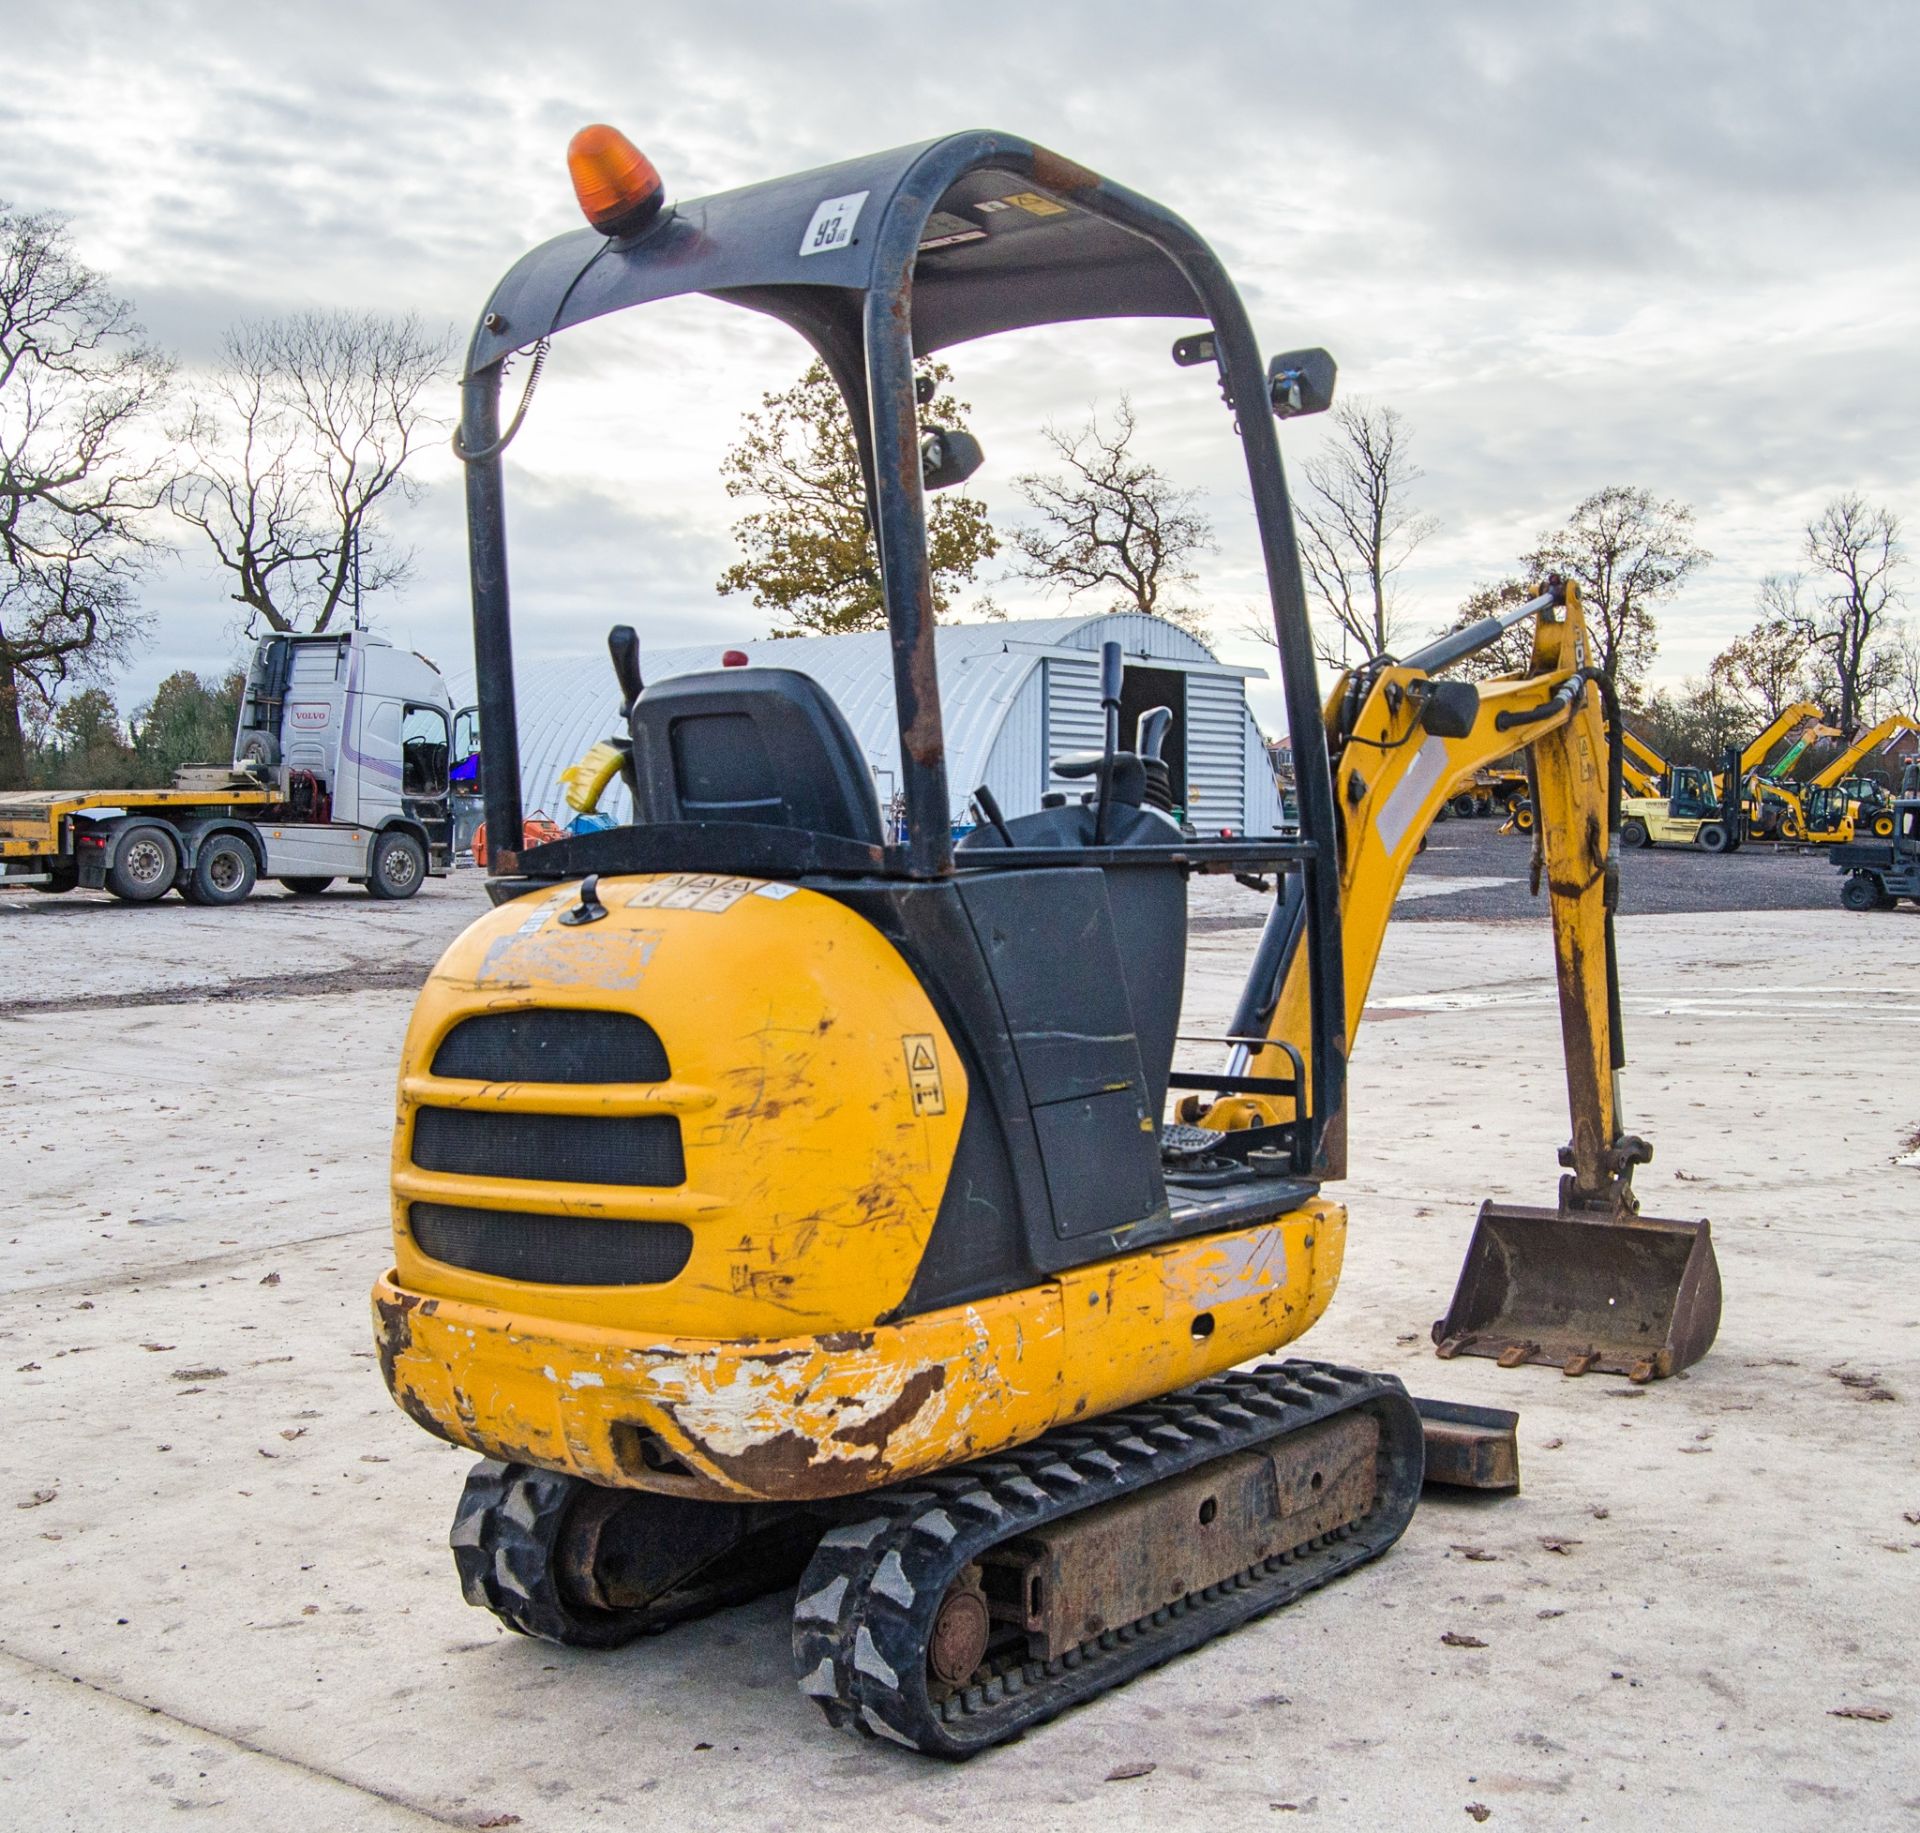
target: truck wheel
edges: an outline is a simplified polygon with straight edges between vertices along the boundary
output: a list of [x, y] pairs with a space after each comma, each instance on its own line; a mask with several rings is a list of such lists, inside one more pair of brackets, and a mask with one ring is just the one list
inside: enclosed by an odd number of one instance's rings
[[1475, 812], [1474, 798], [1466, 793], [1454, 798], [1451, 804], [1451, 811], [1457, 818], [1470, 818]]
[[1848, 877], [1841, 888], [1840, 901], [1846, 909], [1856, 912], [1865, 912], [1876, 908], [1881, 894], [1876, 883], [1867, 874], [1855, 874]]
[[333, 882], [332, 876], [298, 876], [282, 878], [281, 883], [296, 896], [310, 897], [321, 895]]
[[1716, 822], [1705, 822], [1696, 832], [1695, 843], [1701, 850], [1717, 855], [1731, 851], [1732, 838], [1726, 826]]
[[104, 879], [108, 892], [125, 902], [140, 904], [159, 900], [171, 887], [179, 868], [180, 854], [177, 840], [169, 829], [156, 823], [135, 823], [120, 832], [113, 859]]
[[391, 831], [376, 837], [366, 884], [369, 894], [377, 899], [395, 901], [410, 898], [418, 890], [426, 869], [426, 854], [418, 841], [405, 832]]
[[219, 906], [237, 904], [249, 896], [257, 880], [257, 867], [251, 847], [241, 836], [221, 833], [209, 839], [202, 845], [182, 891], [189, 901], [198, 905]]
[[1630, 817], [1621, 822], [1620, 837], [1623, 845], [1643, 848], [1652, 845], [1650, 834], [1645, 822], [1638, 818]]

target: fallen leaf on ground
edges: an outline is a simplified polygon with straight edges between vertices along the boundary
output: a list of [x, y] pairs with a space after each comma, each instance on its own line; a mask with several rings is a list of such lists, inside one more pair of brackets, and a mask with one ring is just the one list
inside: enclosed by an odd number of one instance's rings
[[306, 1427], [290, 1428], [281, 1430], [280, 1435], [284, 1440], [291, 1441], [296, 1440], [306, 1435]]
[[1492, 1810], [1483, 1803], [1472, 1802], [1465, 1805], [1465, 1813], [1477, 1823], [1483, 1823], [1491, 1817]]
[[30, 1361], [28, 1363], [18, 1366], [15, 1372], [38, 1372], [42, 1366], [36, 1362]]
[[1566, 1614], [1563, 1609], [1555, 1608], [1548, 1608], [1537, 1611], [1537, 1617], [1542, 1620], [1558, 1618]]
[[225, 1377], [228, 1372], [222, 1367], [205, 1367], [178, 1370], [172, 1371], [170, 1378], [182, 1382], [200, 1382]]
[[1555, 1437], [1543, 1442], [1542, 1449], [1558, 1449], [1563, 1447], [1565, 1442], [1563, 1438]]
[[1909, 1510], [1904, 1512], [1903, 1519], [1912, 1525], [1920, 1525], [1920, 1511]]
[[1539, 1536], [1540, 1544], [1547, 1551], [1564, 1555], [1582, 1543], [1579, 1539], [1565, 1536]]
[[511, 1813], [504, 1813], [481, 1818], [473, 1824], [480, 1829], [501, 1829], [521, 1824], [521, 1817]]
[[1444, 1645], [1458, 1648], [1475, 1649], [1483, 1649], [1489, 1646], [1484, 1640], [1464, 1632], [1448, 1631], [1443, 1633], [1440, 1639]]
[[139, 1346], [144, 1350], [151, 1352], [166, 1352], [175, 1349], [176, 1345], [153, 1342], [144, 1342]]
[[1894, 1713], [1880, 1706], [1848, 1706], [1829, 1710], [1829, 1716], [1873, 1722], [1886, 1722], [1892, 1719]]
[[281, 1275], [275, 1270], [263, 1277], [259, 1282], [260, 1286], [271, 1287], [278, 1286], [281, 1282]]
[[1589, 1508], [1589, 1513], [1592, 1518], [1599, 1520], [1609, 1519], [1610, 1509], [1604, 1505], [1594, 1505]]
[[57, 1497], [57, 1491], [52, 1489], [34, 1491], [27, 1500], [17, 1503], [16, 1507], [23, 1510], [37, 1507], [53, 1502]]
[[372, 1464], [383, 1464], [391, 1460], [385, 1457], [373, 1454], [362, 1454], [359, 1461]]
[[1465, 1559], [1475, 1562], [1492, 1563], [1498, 1557], [1481, 1546], [1451, 1543], [1450, 1550], [1461, 1555]]
[[1119, 1766], [1109, 1772], [1104, 1779], [1108, 1782], [1124, 1781], [1141, 1778], [1154, 1772], [1157, 1767], [1155, 1762], [1137, 1762]]

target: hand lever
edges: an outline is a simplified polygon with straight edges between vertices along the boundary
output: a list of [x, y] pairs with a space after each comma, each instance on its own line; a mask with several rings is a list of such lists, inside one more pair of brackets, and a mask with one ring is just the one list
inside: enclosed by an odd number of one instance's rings
[[1118, 745], [1119, 715], [1123, 681], [1123, 651], [1119, 641], [1106, 641], [1101, 647], [1101, 700], [1104, 712], [1104, 743], [1100, 771], [1093, 845], [1100, 846], [1107, 844], [1112, 787], [1113, 761]]
[[609, 631], [608, 646], [622, 698], [621, 713], [623, 720], [628, 717], [643, 688], [640, 658], [640, 642], [637, 632], [633, 627], [624, 624], [615, 626]]
[[1168, 707], [1160, 706], [1149, 709], [1141, 715], [1137, 723], [1135, 751], [1142, 759], [1161, 760], [1163, 753], [1163, 747], [1171, 727], [1173, 715]]

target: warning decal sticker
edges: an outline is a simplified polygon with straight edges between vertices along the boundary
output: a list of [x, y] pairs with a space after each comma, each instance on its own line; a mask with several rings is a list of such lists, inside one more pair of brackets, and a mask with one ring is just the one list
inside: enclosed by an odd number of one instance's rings
[[758, 880], [715, 875], [682, 873], [668, 875], [651, 881], [626, 899], [628, 908], [655, 908], [691, 910], [712, 913], [722, 912], [756, 889]]
[[945, 1114], [944, 1090], [934, 1037], [930, 1034], [905, 1034], [902, 1038], [903, 1052], [909, 1076], [916, 1117], [933, 1117]]

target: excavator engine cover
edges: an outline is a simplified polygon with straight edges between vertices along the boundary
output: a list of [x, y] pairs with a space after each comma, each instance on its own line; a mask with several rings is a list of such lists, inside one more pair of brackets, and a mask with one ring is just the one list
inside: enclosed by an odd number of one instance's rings
[[1465, 1353], [1497, 1359], [1505, 1367], [1534, 1363], [1558, 1366], [1569, 1375], [1601, 1370], [1642, 1382], [1670, 1376], [1702, 1358], [1714, 1341], [1720, 1318], [1722, 1289], [1707, 1222], [1488, 1203], [1482, 1205], [1450, 1308], [1432, 1329], [1442, 1359]]

